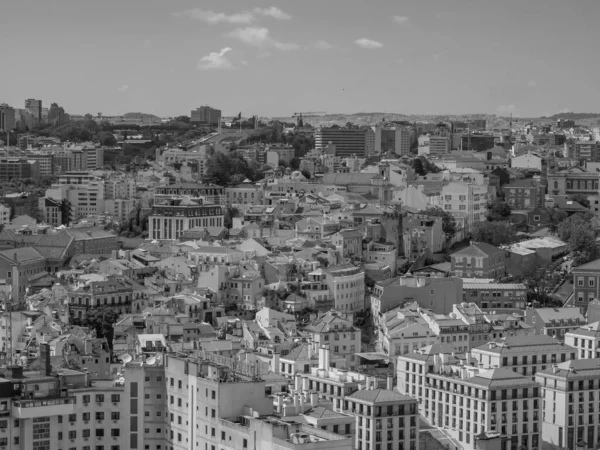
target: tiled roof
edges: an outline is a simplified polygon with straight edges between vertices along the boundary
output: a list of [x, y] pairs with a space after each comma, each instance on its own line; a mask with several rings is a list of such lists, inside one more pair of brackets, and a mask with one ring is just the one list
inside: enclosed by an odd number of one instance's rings
[[486, 243], [480, 242], [472, 242], [471, 245], [452, 254], [451, 256], [490, 256], [505, 252], [503, 250], [498, 248], [492, 245]]
[[347, 397], [348, 399], [361, 401], [371, 403], [382, 403], [399, 402], [403, 401], [408, 402], [413, 402], [417, 401], [410, 397], [391, 390], [383, 389], [377, 388], [379, 389], [365, 389], [354, 392], [353, 394]]

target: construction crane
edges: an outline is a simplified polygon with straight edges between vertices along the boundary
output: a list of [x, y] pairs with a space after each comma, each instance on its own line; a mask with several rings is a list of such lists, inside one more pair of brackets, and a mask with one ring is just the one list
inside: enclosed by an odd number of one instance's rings
[[291, 116], [296, 119], [296, 126], [298, 127], [302, 127], [303, 125], [303, 121], [304, 117], [312, 117], [325, 114], [327, 113], [320, 111], [316, 111], [318, 112], [296, 112]]

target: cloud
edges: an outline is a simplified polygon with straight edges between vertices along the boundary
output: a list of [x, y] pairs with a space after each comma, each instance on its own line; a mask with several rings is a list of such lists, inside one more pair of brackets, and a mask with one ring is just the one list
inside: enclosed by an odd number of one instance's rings
[[383, 44], [377, 41], [372, 40], [365, 38], [360, 38], [355, 41], [355, 44], [362, 48], [367, 49], [378, 49], [383, 47]]
[[507, 105], [499, 105], [496, 110], [499, 114], [508, 114], [515, 111], [515, 106], [514, 104], [511, 104]]
[[537, 82], [533, 80], [530, 80], [528, 83], [528, 87], [533, 87], [531, 88], [537, 87]]
[[254, 11], [255, 14], [270, 17], [279, 20], [290, 20], [291, 16], [275, 6], [272, 6], [268, 8], [255, 8]]
[[228, 23], [231, 24], [247, 24], [252, 22], [255, 18], [253, 14], [249, 12], [234, 13], [230, 15], [223, 13], [218, 13], [198, 8], [187, 10], [180, 13], [175, 13], [175, 16], [185, 16], [210, 24]]
[[333, 48], [331, 44], [326, 41], [322, 40], [316, 42], [314, 46], [316, 49], [321, 50], [328, 50]]
[[272, 38], [268, 29], [264, 27], [248, 27], [244, 28], [238, 28], [227, 34], [227, 36], [232, 37], [247, 45], [265, 49], [266, 48], [273, 48], [278, 50], [287, 51], [295, 50], [299, 47], [297, 44], [280, 42]]
[[201, 70], [224, 70], [233, 69], [234, 67], [231, 61], [226, 58], [225, 55], [232, 50], [230, 47], [226, 47], [217, 52], [212, 52], [205, 56], [200, 59], [197, 64], [197, 68]]
[[121, 86], [117, 89], [117, 91], [122, 93], [128, 91], [129, 89], [129, 85], [126, 84]]
[[396, 23], [401, 25], [406, 23], [407, 21], [408, 23], [409, 18], [405, 16], [401, 16], [395, 15], [393, 17], [392, 15], [392, 20]]
[[291, 16], [275, 6], [265, 8], [255, 8], [252, 12], [248, 11], [244, 11], [237, 13], [229, 14], [196, 8], [174, 13], [175, 18], [184, 16], [204, 22], [213, 25], [222, 23], [231, 24], [249, 24], [255, 21], [258, 16], [270, 17], [277, 20], [290, 20]]

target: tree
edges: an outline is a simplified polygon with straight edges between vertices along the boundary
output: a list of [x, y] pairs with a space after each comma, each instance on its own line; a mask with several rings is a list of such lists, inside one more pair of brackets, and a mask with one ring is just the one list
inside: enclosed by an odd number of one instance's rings
[[421, 159], [417, 157], [413, 161], [412, 167], [417, 175], [422, 176], [426, 175], [426, 173], [423, 166], [423, 163]]
[[101, 146], [115, 146], [117, 143], [117, 141], [113, 134], [107, 131], [102, 131], [98, 133], [98, 140]]
[[554, 233], [558, 231], [558, 226], [568, 217], [566, 212], [561, 209], [557, 208], [546, 208], [546, 213], [548, 214], [549, 226], [550, 231]]
[[449, 241], [456, 235], [457, 229], [457, 225], [456, 221], [452, 215], [438, 207], [431, 207], [426, 209], [423, 213], [429, 216], [434, 216], [442, 218], [442, 230], [446, 237], [446, 248]]
[[589, 209], [590, 205], [590, 201], [589, 201], [588, 197], [583, 194], [574, 194], [569, 196], [569, 199], [576, 202]]
[[574, 264], [577, 265], [583, 264], [597, 258], [598, 254], [596, 243], [596, 233], [592, 226], [591, 221], [595, 216], [590, 212], [581, 213], [575, 214], [562, 221], [558, 226], [557, 231], [558, 237], [565, 242], [569, 244], [569, 249], [577, 254]]
[[177, 122], [183, 122], [189, 124], [190, 122], [190, 117], [188, 116], [179, 116], [175, 118], [176, 123]]
[[499, 199], [495, 199], [494, 201], [488, 204], [488, 214], [487, 218], [491, 221], [501, 221], [505, 220], [509, 217], [511, 213], [511, 209], [508, 203]]
[[80, 319], [74, 319], [72, 322], [81, 326], [88, 327], [96, 331], [96, 336], [99, 338], [106, 338], [109, 346], [112, 350], [112, 344], [114, 331], [113, 327], [120, 315], [118, 310], [110, 307], [100, 307], [88, 309], [85, 314], [84, 318]]
[[513, 242], [516, 238], [516, 232], [514, 226], [508, 222], [498, 221], [495, 222], [485, 221], [475, 224], [472, 234], [473, 240], [490, 244], [496, 246], [507, 244]]
[[292, 170], [298, 170], [300, 165], [300, 159], [295, 157], [291, 160], [289, 165]]
[[224, 227], [230, 230], [233, 226], [233, 220], [232, 222], [233, 217], [239, 217], [240, 212], [239, 212], [238, 208], [236, 208], [231, 206], [227, 206], [224, 211]]

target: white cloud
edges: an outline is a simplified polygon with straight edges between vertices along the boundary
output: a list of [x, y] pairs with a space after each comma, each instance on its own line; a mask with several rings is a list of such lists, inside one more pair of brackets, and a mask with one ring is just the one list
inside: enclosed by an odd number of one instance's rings
[[537, 87], [537, 82], [533, 80], [530, 80], [528, 83], [528, 87]]
[[365, 38], [360, 38], [355, 41], [355, 44], [362, 48], [367, 49], [378, 49], [383, 47], [383, 44], [377, 41]]
[[326, 41], [322, 40], [316, 42], [314, 46], [316, 49], [321, 50], [328, 50], [333, 48], [331, 44]]
[[212, 52], [205, 56], [200, 59], [197, 64], [197, 68], [201, 70], [222, 70], [233, 69], [234, 67], [231, 61], [226, 58], [225, 55], [232, 50], [230, 47], [226, 47], [217, 52]]
[[255, 8], [254, 10], [255, 14], [259, 15], [266, 16], [279, 20], [290, 20], [291, 16], [275, 6], [272, 6], [268, 8]]
[[391, 17], [393, 21], [398, 24], [403, 24], [407, 22], [408, 22], [409, 18], [405, 16], [401, 16], [395, 15]]
[[237, 39], [243, 43], [252, 46], [260, 48], [272, 48], [284, 51], [289, 51], [297, 49], [299, 45], [292, 43], [286, 43], [278, 41], [272, 38], [268, 29], [264, 27], [247, 27], [245, 28], [238, 28], [227, 34], [230, 37]]
[[510, 104], [508, 105], [501, 105], [497, 107], [496, 111], [500, 114], [508, 114], [515, 111], [515, 106], [514, 104]]
[[176, 16], [185, 16], [210, 24], [228, 23], [231, 24], [246, 24], [251, 23], [254, 19], [254, 15], [249, 12], [244, 12], [231, 14], [219, 13], [198, 8], [187, 10], [180, 13], [175, 13]]
[[118, 91], [119, 92], [125, 92], [129, 90], [129, 85], [126, 84], [121, 86], [117, 89]]
[[180, 12], [176, 12], [172, 15], [178, 17], [186, 16], [209, 24], [218, 24], [222, 23], [233, 24], [250, 24], [256, 20], [257, 16], [270, 17], [277, 20], [290, 20], [291, 16], [275, 6], [265, 8], [256, 8], [252, 11], [244, 11], [237, 13], [229, 14], [196, 8], [191, 9]]

